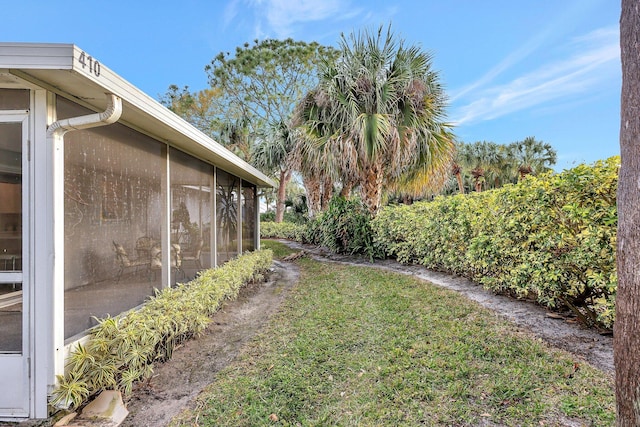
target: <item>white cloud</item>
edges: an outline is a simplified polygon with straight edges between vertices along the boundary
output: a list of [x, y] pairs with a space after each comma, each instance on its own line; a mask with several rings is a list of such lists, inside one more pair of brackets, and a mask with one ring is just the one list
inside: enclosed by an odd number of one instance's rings
[[338, 15], [342, 9], [343, 5], [339, 0], [326, 0], [321, 2], [313, 0], [269, 0], [268, 5], [269, 9], [267, 15], [270, 26], [280, 35], [289, 35], [290, 28], [292, 24], [297, 23], [319, 21], [335, 15]]
[[296, 36], [304, 25], [314, 26], [315, 34], [334, 34], [337, 32], [335, 23], [356, 20], [362, 23], [369, 23], [375, 20], [382, 22], [387, 21], [397, 13], [397, 6], [388, 6], [384, 9], [372, 12], [366, 8], [355, 5], [349, 0], [230, 0], [223, 13], [223, 22], [225, 28], [235, 22], [245, 25], [250, 22], [254, 38], [259, 39], [270, 37], [281, 39]]
[[490, 82], [505, 71], [521, 60], [528, 56], [543, 44], [545, 40], [549, 35], [550, 31], [547, 30], [537, 34], [521, 47], [509, 55], [484, 75], [474, 82], [452, 93], [451, 98], [452, 102], [462, 97], [468, 93]]
[[225, 28], [229, 25], [231, 21], [233, 21], [236, 16], [238, 12], [238, 4], [239, 0], [233, 0], [229, 2], [229, 3], [225, 8], [223, 15], [223, 21]]
[[[490, 73], [466, 88], [458, 98], [464, 96], [471, 101], [454, 112], [454, 121], [458, 124], [489, 120], [541, 104], [591, 91], [601, 83], [612, 77], [619, 70], [619, 45], [617, 28], [602, 28], [575, 39], [567, 46], [574, 52], [569, 58], [541, 65], [536, 69], [507, 83], [488, 87], [482, 87], [495, 76]], [[518, 50], [517, 55], [511, 55], [494, 69], [500, 71], [512, 62], [511, 58], [520, 55]]]
[[576, 45], [584, 44], [601, 43], [608, 43], [619, 40], [619, 30], [618, 26], [611, 26], [597, 29], [585, 35], [579, 36], [574, 38], [573, 43]]
[[250, 0], [246, 2], [248, 6], [254, 9], [256, 36], [264, 36], [265, 26], [279, 38], [291, 37], [295, 29], [295, 25], [320, 21], [334, 17], [339, 18], [345, 14], [350, 13], [350, 7], [348, 2], [337, 0], [326, 0], [322, 1], [310, 0], [270, 0], [252, 1]]
[[549, 19], [544, 27], [530, 38], [519, 48], [514, 51], [477, 80], [462, 88], [451, 93], [451, 100], [452, 102], [472, 91], [489, 83], [504, 72], [512, 67], [516, 64], [530, 56], [550, 39], [566, 30], [568, 21], [575, 18], [577, 11], [585, 9], [583, 0], [574, 0], [572, 3], [563, 8], [554, 16]]

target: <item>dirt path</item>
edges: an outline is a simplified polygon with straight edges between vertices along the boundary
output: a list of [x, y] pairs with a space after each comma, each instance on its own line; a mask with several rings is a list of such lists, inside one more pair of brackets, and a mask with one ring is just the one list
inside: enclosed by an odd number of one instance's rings
[[[192, 404], [202, 389], [215, 380], [217, 372], [232, 362], [244, 344], [251, 339], [278, 309], [289, 291], [298, 279], [298, 269], [295, 263], [276, 262], [274, 270], [269, 282], [253, 285], [243, 289], [238, 299], [228, 303], [214, 316], [213, 321], [202, 336], [186, 343], [175, 351], [172, 359], [166, 363], [156, 366], [154, 378], [148, 385], [138, 388], [127, 404], [130, 414], [121, 426], [166, 426], [172, 418], [185, 408]], [[551, 318], [548, 311], [532, 303], [494, 294], [465, 279], [431, 271], [420, 266], [400, 264], [391, 260], [377, 261], [373, 264], [361, 257], [334, 255], [320, 248], [287, 241], [281, 241], [295, 250], [304, 250], [311, 258], [324, 262], [335, 262], [379, 268], [414, 276], [437, 285], [457, 291], [511, 321], [516, 325], [556, 347], [566, 350], [608, 374], [613, 375], [612, 337], [582, 327], [570, 319]]]
[[298, 267], [294, 264], [284, 264], [277, 262], [268, 282], [255, 284], [242, 289], [238, 299], [227, 303], [214, 315], [213, 321], [201, 337], [187, 342], [176, 350], [168, 362], [157, 365], [154, 370], [154, 376], [148, 385], [136, 389], [131, 399], [126, 403], [129, 414], [121, 426], [139, 427], [144, 426], [157, 427], [166, 426], [173, 417], [194, 402], [198, 394], [209, 384], [214, 381], [218, 371], [225, 367], [236, 357], [243, 345], [253, 337], [277, 310], [291, 288], [298, 281]]

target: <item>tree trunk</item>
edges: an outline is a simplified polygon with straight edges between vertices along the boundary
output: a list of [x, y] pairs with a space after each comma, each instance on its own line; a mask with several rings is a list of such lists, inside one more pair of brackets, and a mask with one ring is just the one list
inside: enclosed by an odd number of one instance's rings
[[530, 166], [526, 165], [522, 165], [524, 166], [520, 166], [518, 170], [519, 174], [520, 181], [524, 180], [527, 175], [532, 173], [534, 171], [533, 170]]
[[363, 201], [367, 207], [372, 217], [376, 215], [381, 203], [382, 187], [383, 176], [382, 169], [377, 163], [368, 165], [365, 169], [364, 178], [361, 186], [361, 190]]
[[321, 206], [321, 187], [320, 180], [315, 177], [303, 177], [303, 181], [306, 191], [307, 196], [308, 214], [310, 218], [314, 218], [316, 214], [320, 212]]
[[479, 167], [477, 167], [471, 171], [473, 178], [475, 190], [477, 192], [481, 192], [482, 190], [482, 186], [485, 179], [484, 176], [485, 172], [483, 168]]
[[322, 190], [321, 209], [323, 212], [327, 210], [331, 199], [333, 195], [333, 181], [328, 175], [324, 177], [322, 185]]
[[281, 170], [280, 175], [277, 197], [276, 204], [276, 211], [275, 222], [280, 224], [283, 220], [285, 207], [286, 189], [287, 184], [291, 177], [291, 171]]
[[456, 175], [456, 179], [458, 184], [459, 192], [460, 194], [464, 194], [465, 192], [462, 174], [459, 171]]
[[621, 164], [619, 175], [617, 200], [618, 212], [617, 259], [618, 285], [616, 300], [616, 318], [614, 328], [614, 354], [616, 385], [617, 427], [628, 427], [640, 425], [640, 212], [640, 149], [640, 4], [635, 0], [622, 0], [622, 10], [620, 24], [620, 34], [622, 69], [621, 122], [620, 138]]
[[474, 181], [475, 183], [475, 191], [478, 192], [482, 192], [482, 190], [483, 180], [479, 178]]
[[456, 162], [453, 162], [452, 167], [452, 172], [453, 174], [456, 178], [460, 194], [465, 194], [464, 185], [462, 174], [462, 169], [460, 165]]
[[412, 205], [413, 203], [413, 197], [409, 195], [403, 195], [403, 204], [408, 205]]
[[340, 196], [346, 198], [344, 199], [349, 199], [354, 185], [354, 183], [350, 181], [346, 181], [344, 182], [343, 183], [342, 188], [340, 192]]

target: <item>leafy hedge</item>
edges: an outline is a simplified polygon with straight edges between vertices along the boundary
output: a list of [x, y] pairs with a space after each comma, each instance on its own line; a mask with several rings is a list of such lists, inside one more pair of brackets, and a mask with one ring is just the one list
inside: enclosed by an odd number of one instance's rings
[[69, 357], [65, 376], [58, 376], [59, 386], [53, 393], [51, 404], [60, 407], [78, 406], [90, 396], [104, 389], [115, 389], [129, 394], [135, 381], [151, 378], [154, 362], [169, 359], [176, 345], [202, 332], [225, 299], [235, 299], [241, 287], [248, 282], [260, 280], [272, 264], [272, 250], [262, 250], [242, 255], [218, 268], [202, 271], [197, 278], [185, 284], [157, 291], [156, 296], [147, 301], [141, 309], [101, 320], [99, 324], [91, 330], [88, 342], [84, 345], [78, 344]]
[[417, 263], [431, 269], [453, 273], [475, 281], [494, 291], [535, 299], [547, 307], [571, 309], [585, 323], [609, 328], [613, 325], [615, 297], [617, 282], [615, 255], [617, 224], [616, 194], [619, 156], [589, 165], [581, 165], [558, 174], [536, 177], [530, 176], [520, 183], [485, 192], [437, 198], [433, 201], [385, 207], [374, 220], [370, 220], [359, 201], [336, 198], [331, 202], [329, 210], [303, 226], [289, 224], [262, 223], [262, 236], [285, 238], [323, 246], [337, 253], [359, 253], [374, 257], [391, 256], [404, 263]]
[[421, 264], [429, 268], [453, 273], [467, 277], [495, 291], [512, 293], [520, 297], [533, 297], [546, 306], [571, 308], [585, 323], [611, 327], [614, 319], [614, 305], [617, 282], [615, 256], [617, 221], [616, 197], [619, 156], [590, 165], [581, 165], [558, 174], [527, 178], [519, 184], [481, 193], [437, 198], [433, 201], [417, 203], [411, 206], [385, 207], [372, 222], [376, 242], [388, 256], [395, 256], [400, 262]]
[[304, 225], [297, 224], [290, 222], [283, 222], [279, 223], [268, 221], [260, 222], [260, 234], [262, 238], [276, 238], [287, 239], [297, 241], [301, 241], [305, 229]]

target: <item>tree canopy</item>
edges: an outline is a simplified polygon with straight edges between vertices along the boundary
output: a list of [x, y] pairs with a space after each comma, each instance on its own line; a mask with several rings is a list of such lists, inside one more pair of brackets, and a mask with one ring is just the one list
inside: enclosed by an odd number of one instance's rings
[[264, 134], [270, 123], [285, 123], [289, 121], [295, 105], [302, 96], [317, 84], [317, 72], [319, 63], [324, 60], [330, 60], [335, 57], [335, 49], [313, 42], [309, 43], [288, 39], [282, 40], [269, 39], [260, 41], [256, 40], [251, 44], [247, 43], [236, 49], [233, 56], [228, 52], [220, 52], [205, 69], [209, 76], [210, 87], [221, 91], [222, 95], [220, 100], [226, 107], [224, 114], [228, 122], [243, 120], [254, 135]]
[[456, 153], [450, 173], [450, 181], [443, 191], [447, 193], [458, 192], [464, 193], [468, 190], [481, 191], [488, 189], [498, 188], [508, 183], [515, 183], [530, 174], [537, 175], [551, 171], [556, 162], [557, 155], [555, 150], [550, 144], [537, 140], [532, 135], [522, 140], [503, 145], [488, 141], [477, 141], [473, 143], [458, 142], [456, 146]]
[[381, 26], [377, 32], [365, 31], [341, 37], [340, 54], [336, 62], [325, 62], [318, 87], [307, 94], [297, 108], [297, 121], [309, 137], [315, 139], [320, 149], [329, 144], [337, 163], [334, 167], [347, 185], [353, 177], [371, 214], [375, 214], [380, 206], [383, 186], [393, 186], [399, 183], [408, 188], [417, 182], [416, 188], [441, 185], [446, 178], [454, 148], [451, 126], [445, 121], [446, 98], [437, 72], [432, 69], [432, 56], [416, 46], [408, 46], [388, 28], [385, 33]]
[[205, 69], [209, 77], [210, 88], [199, 92], [190, 92], [187, 87], [181, 89], [173, 84], [161, 100], [164, 104], [239, 156], [280, 181], [278, 194], [276, 219], [281, 219], [284, 206], [284, 190], [291, 175], [288, 152], [278, 152], [278, 156], [270, 156], [269, 149], [286, 147], [288, 151], [291, 147], [288, 141], [275, 141], [274, 137], [280, 136], [290, 139], [289, 132], [274, 132], [274, 130], [289, 128], [292, 113], [296, 103], [307, 92], [318, 84], [318, 64], [323, 61], [332, 61], [336, 56], [336, 49], [313, 42], [308, 43], [291, 39], [281, 40], [268, 39], [238, 46], [234, 53], [220, 52]]

